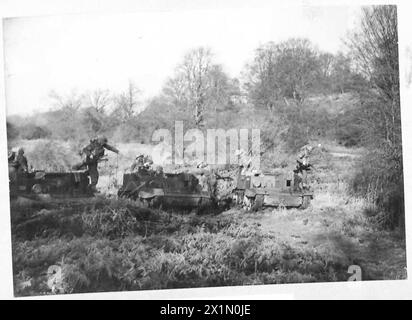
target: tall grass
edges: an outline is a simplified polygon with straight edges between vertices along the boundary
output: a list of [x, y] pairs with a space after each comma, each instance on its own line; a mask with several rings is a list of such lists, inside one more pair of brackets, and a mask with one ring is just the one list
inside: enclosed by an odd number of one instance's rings
[[[60, 267], [63, 275], [58, 288], [60, 293], [174, 288], [187, 287], [326, 281], [344, 280], [346, 276], [344, 263], [335, 257], [308, 249], [293, 247], [263, 230], [259, 223], [250, 223], [238, 216], [198, 216], [173, 214], [136, 207], [131, 201], [100, 200], [69, 215], [68, 209], [45, 209], [29, 224], [22, 222], [14, 224], [13, 254], [16, 295], [49, 294], [53, 292], [47, 285], [47, 269], [54, 264]], [[21, 284], [30, 280], [31, 285], [23, 288]], [[60, 222], [66, 222], [64, 229]]]
[[369, 214], [375, 216], [374, 220], [383, 227], [392, 229], [396, 227], [404, 230], [404, 199], [403, 176], [402, 167], [399, 169], [399, 164], [389, 159], [385, 159], [383, 155], [375, 151], [370, 153], [365, 156], [357, 171], [350, 182], [350, 191], [352, 195], [364, 197], [370, 203]]

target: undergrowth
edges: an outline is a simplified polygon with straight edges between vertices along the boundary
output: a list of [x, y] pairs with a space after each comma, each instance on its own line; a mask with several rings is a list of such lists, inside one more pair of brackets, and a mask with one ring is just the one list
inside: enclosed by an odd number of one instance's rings
[[[16, 295], [132, 290], [277, 283], [345, 280], [345, 264], [328, 255], [306, 249], [294, 248], [270, 234], [263, 232], [259, 223], [249, 223], [231, 216], [209, 216], [183, 215], [141, 208], [126, 200], [99, 200], [78, 210], [64, 208], [42, 209], [30, 219], [13, 225], [13, 258]], [[48, 284], [51, 275], [47, 273], [50, 266], [59, 266], [62, 275], [52, 288]]]

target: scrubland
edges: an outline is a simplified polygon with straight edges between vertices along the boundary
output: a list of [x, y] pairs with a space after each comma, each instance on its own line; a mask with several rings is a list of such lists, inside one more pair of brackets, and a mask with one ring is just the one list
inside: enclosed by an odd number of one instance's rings
[[[23, 200], [14, 202], [11, 207], [15, 294], [18, 296], [67, 293], [200, 287], [312, 282], [345, 281], [349, 278], [348, 269], [352, 264], [361, 266], [362, 280], [406, 279], [405, 243], [401, 228], [386, 232], [376, 222], [377, 211], [365, 199], [351, 195], [348, 186], [351, 177], [358, 166], [363, 149], [338, 146], [330, 143], [322, 146], [314, 155], [315, 170], [309, 175], [316, 196], [307, 210], [276, 208], [267, 208], [251, 214], [236, 206], [219, 214], [197, 215], [193, 213], [169, 212], [139, 207], [135, 202], [118, 198], [114, 195], [115, 185], [121, 183], [109, 168], [102, 174], [101, 187], [112, 181], [112, 192], [108, 189], [100, 196], [80, 203], [63, 205], [27, 203]], [[54, 275], [51, 266], [58, 266], [59, 278]]]

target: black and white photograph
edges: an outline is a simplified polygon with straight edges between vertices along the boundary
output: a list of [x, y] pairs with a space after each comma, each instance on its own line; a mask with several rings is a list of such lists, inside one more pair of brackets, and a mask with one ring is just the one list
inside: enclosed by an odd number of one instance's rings
[[2, 212], [10, 221], [13, 294], [18, 297], [173, 289], [184, 289], [387, 280], [407, 280], [405, 200], [401, 116], [400, 54], [398, 42], [399, 5], [393, 4], [360, 5], [292, 4], [265, 7], [207, 8], [27, 15], [3, 18], [4, 89], [7, 138], [9, 212]]

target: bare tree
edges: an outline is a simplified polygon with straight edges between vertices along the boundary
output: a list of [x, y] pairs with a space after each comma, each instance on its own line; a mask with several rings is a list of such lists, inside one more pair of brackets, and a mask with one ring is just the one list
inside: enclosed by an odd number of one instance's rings
[[79, 125], [79, 118], [80, 110], [84, 104], [84, 95], [73, 91], [65, 96], [54, 91], [50, 91], [49, 96], [54, 110], [51, 113], [53, 121], [49, 121], [48, 128], [52, 128], [52, 131], [56, 132], [57, 136], [65, 140], [76, 140], [82, 133], [82, 129]]
[[137, 111], [137, 107], [139, 106], [139, 97], [141, 92], [137, 86], [131, 81], [129, 82], [127, 90], [120, 94], [115, 98], [115, 104], [116, 106], [113, 113], [121, 122], [125, 122], [132, 118], [136, 115]]
[[399, 91], [398, 39], [396, 6], [387, 5], [368, 7], [362, 9], [362, 18], [359, 32], [353, 33], [349, 39], [348, 44], [351, 49], [356, 62], [359, 68], [368, 78], [377, 90], [378, 90], [390, 100], [398, 99]]
[[320, 65], [320, 71], [322, 76], [326, 78], [331, 76], [333, 68], [335, 57], [333, 54], [329, 53], [322, 53], [319, 55]]
[[330, 76], [330, 80], [333, 91], [337, 91], [343, 94], [347, 88], [351, 81], [354, 75], [351, 69], [351, 60], [349, 56], [343, 54], [343, 53], [339, 52], [334, 58], [332, 62], [332, 68]]
[[281, 85], [283, 96], [291, 98], [300, 103], [302, 103], [318, 77], [320, 67], [318, 53], [309, 40], [305, 39], [297, 39], [293, 38], [279, 44], [278, 47], [279, 54], [277, 62], [277, 74], [278, 80]]
[[391, 148], [400, 145], [401, 136], [400, 119], [399, 73], [397, 19], [396, 6], [388, 5], [383, 6], [376, 6], [363, 8], [360, 30], [352, 34], [349, 38], [347, 42], [359, 69], [368, 79], [372, 87], [373, 91], [377, 92], [382, 102], [375, 105], [369, 112], [374, 112], [385, 126], [378, 130], [379, 134], [384, 134], [384, 140]]
[[398, 42], [396, 5], [363, 7], [360, 28], [350, 36], [347, 42], [355, 60], [358, 69], [362, 72], [369, 82], [369, 88], [365, 88], [361, 94], [362, 102], [361, 112], [359, 116], [369, 152], [364, 161], [363, 170], [353, 185], [353, 191], [374, 201], [382, 210], [378, 215], [381, 225], [390, 226], [401, 225], [404, 221], [404, 208], [403, 204], [404, 198], [400, 104], [399, 87]]
[[109, 90], [97, 89], [92, 91], [85, 94], [85, 107], [82, 111], [81, 115], [83, 125], [87, 132], [89, 136], [95, 136], [104, 128], [106, 119], [106, 111], [108, 107], [112, 102], [113, 99]]
[[303, 102], [307, 95], [309, 90], [319, 76], [320, 70], [320, 64], [317, 50], [312, 45], [307, 39], [291, 39], [277, 44], [270, 42], [257, 49], [254, 60], [251, 64], [247, 66], [245, 86], [248, 91], [251, 98], [257, 105], [266, 106], [269, 110], [273, 110], [273, 107], [277, 100], [285, 98], [291, 98], [300, 104]]
[[84, 101], [84, 95], [80, 94], [73, 90], [72, 92], [67, 95], [64, 95], [60, 94], [53, 90], [49, 93], [49, 97], [54, 108], [58, 110], [61, 110], [68, 114], [73, 114], [77, 112], [83, 105]]
[[106, 108], [110, 105], [112, 98], [109, 90], [97, 89], [93, 91], [88, 93], [87, 98], [87, 105], [92, 108], [99, 113], [105, 114]]
[[213, 89], [212, 70], [216, 72], [216, 67], [212, 62], [212, 54], [209, 48], [199, 47], [189, 52], [185, 55], [182, 63], [177, 68], [174, 76], [167, 83], [164, 89], [165, 94], [172, 98], [172, 100], [182, 108], [188, 109], [192, 112], [194, 121], [196, 126], [201, 126], [203, 123], [205, 110], [211, 98], [211, 90]]
[[317, 89], [321, 92], [325, 94], [330, 93], [332, 85], [330, 81], [333, 72], [333, 68], [335, 56], [333, 54], [329, 53], [320, 53], [319, 56], [319, 75], [317, 83]]
[[245, 87], [248, 92], [251, 99], [257, 105], [261, 105], [266, 107], [270, 110], [272, 110], [276, 101], [281, 97], [281, 89], [276, 77], [277, 67], [277, 57], [278, 51], [275, 43], [270, 42], [256, 49], [254, 61], [246, 67], [246, 72], [244, 73], [245, 79]]

